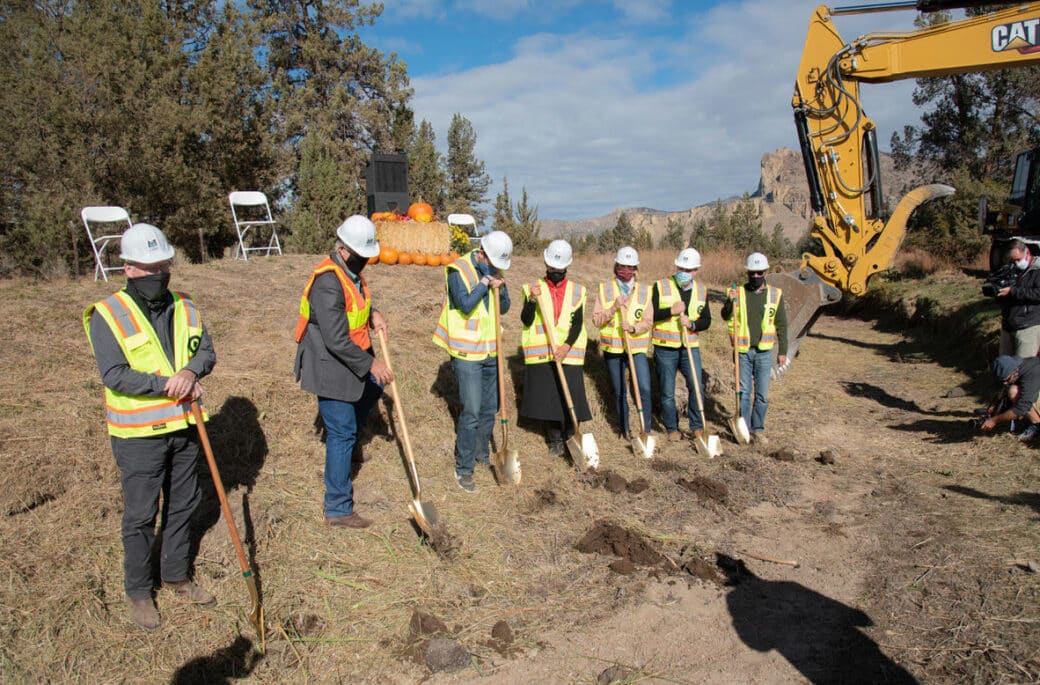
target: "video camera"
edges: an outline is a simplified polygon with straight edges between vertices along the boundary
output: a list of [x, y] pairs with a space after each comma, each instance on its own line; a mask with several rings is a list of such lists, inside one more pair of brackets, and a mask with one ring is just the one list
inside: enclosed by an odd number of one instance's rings
[[1006, 264], [991, 272], [985, 279], [982, 286], [982, 295], [989, 297], [996, 297], [999, 291], [1005, 288], [1013, 286], [1016, 283], [1019, 273], [1014, 264]]

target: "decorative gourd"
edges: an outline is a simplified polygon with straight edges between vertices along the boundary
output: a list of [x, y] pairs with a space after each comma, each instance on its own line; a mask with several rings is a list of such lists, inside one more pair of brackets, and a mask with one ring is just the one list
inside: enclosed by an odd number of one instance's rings
[[380, 250], [379, 259], [382, 263], [390, 265], [397, 263], [399, 259], [399, 255], [396, 249], [388, 247], [382, 247]]
[[412, 261], [415, 265], [424, 266], [427, 264], [427, 255], [423, 253], [412, 253]]
[[401, 252], [398, 257], [398, 263], [404, 265], [409, 265], [413, 263], [413, 255], [408, 252]]
[[431, 255], [427, 255], [427, 265], [432, 266], [440, 266], [442, 262], [442, 257], [439, 255], [429, 254]]
[[428, 222], [432, 221], [434, 216], [432, 207], [427, 203], [421, 202], [411, 204], [408, 210], [408, 216], [414, 220], [422, 222]]

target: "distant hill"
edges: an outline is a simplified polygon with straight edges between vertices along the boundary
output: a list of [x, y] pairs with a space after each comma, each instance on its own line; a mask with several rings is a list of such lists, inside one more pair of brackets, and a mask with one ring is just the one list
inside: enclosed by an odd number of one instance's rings
[[[811, 225], [808, 187], [800, 153], [785, 147], [772, 152], [763, 154], [758, 183], [750, 197], [761, 213], [763, 228], [768, 234], [776, 224], [781, 224], [785, 237], [797, 242]], [[714, 202], [676, 212], [669, 212], [643, 207], [619, 209], [600, 217], [571, 221], [544, 219], [539, 222], [539, 233], [544, 238], [567, 238], [601, 232], [614, 226], [621, 211], [625, 212], [636, 229], [647, 228], [656, 242], [665, 234], [669, 219], [676, 218], [685, 222], [691, 227], [699, 220], [708, 217]], [[910, 172], [896, 171], [891, 155], [881, 153], [883, 188], [886, 202], [892, 209], [909, 186], [912, 179]], [[721, 200], [728, 208], [741, 200], [743, 190], [736, 195]]]

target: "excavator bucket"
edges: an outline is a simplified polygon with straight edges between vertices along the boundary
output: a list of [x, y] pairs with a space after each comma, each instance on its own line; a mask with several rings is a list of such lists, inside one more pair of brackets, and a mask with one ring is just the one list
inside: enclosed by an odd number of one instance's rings
[[782, 297], [786, 311], [788, 327], [787, 363], [782, 367], [775, 365], [772, 371], [773, 378], [777, 378], [786, 371], [797, 352], [799, 345], [822, 312], [822, 307], [839, 302], [842, 295], [839, 289], [826, 283], [810, 268], [804, 268], [796, 272], [771, 274], [766, 278], [769, 284], [782, 289], [783, 293]]

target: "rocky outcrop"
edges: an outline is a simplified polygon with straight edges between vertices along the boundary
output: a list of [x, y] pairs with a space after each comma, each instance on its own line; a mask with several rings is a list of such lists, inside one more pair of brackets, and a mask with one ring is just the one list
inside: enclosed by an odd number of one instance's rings
[[[796, 242], [804, 236], [811, 225], [811, 211], [808, 186], [800, 152], [785, 148], [762, 155], [758, 185], [750, 198], [760, 213], [763, 229], [768, 233], [779, 223], [786, 238]], [[543, 238], [574, 237], [610, 229], [615, 225], [620, 212], [624, 210], [636, 229], [647, 228], [656, 242], [666, 233], [669, 220], [676, 219], [684, 222], [691, 228], [699, 220], [708, 218], [715, 202], [676, 212], [666, 212], [645, 208], [618, 209], [604, 216], [576, 221], [540, 220], [540, 233]], [[891, 155], [881, 154], [883, 189], [887, 206], [892, 209], [904, 193], [913, 185], [911, 172], [896, 171]], [[735, 196], [720, 201], [730, 210], [743, 197]]]

